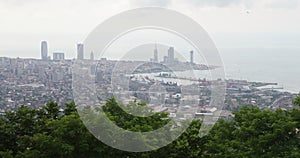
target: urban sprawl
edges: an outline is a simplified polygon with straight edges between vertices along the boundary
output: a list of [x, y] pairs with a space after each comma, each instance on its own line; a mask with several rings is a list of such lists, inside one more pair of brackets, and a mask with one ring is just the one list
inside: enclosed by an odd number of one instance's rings
[[[275, 110], [279, 108], [285, 109], [296, 108], [292, 104], [292, 99], [296, 97], [296, 94], [277, 90], [278, 86], [274, 83], [250, 82], [251, 81], [228, 79], [223, 81], [226, 86], [225, 101], [222, 106], [215, 106], [210, 103], [211, 99], [211, 94], [210, 87], [215, 81], [209, 80], [205, 78], [192, 78], [189, 76], [178, 76], [174, 75], [173, 71], [177, 71], [196, 70], [203, 71], [217, 68], [194, 62], [194, 52], [190, 50], [190, 61], [186, 62], [179, 61], [174, 56], [174, 48], [171, 46], [161, 62], [158, 58], [158, 49], [154, 46], [153, 57], [148, 61], [124, 61], [111, 60], [104, 58], [95, 61], [93, 52], [90, 52], [89, 59], [84, 59], [84, 44], [77, 44], [77, 59], [65, 59], [64, 53], [58, 52], [53, 53], [52, 60], [48, 55], [47, 41], [41, 42], [41, 59], [29, 59], [0, 57], [0, 115], [9, 110], [14, 110], [23, 105], [35, 108], [40, 108], [50, 101], [56, 101], [63, 110], [65, 103], [73, 102], [72, 79], [73, 65], [76, 61], [82, 70], [95, 81], [96, 89], [96, 95], [98, 95], [100, 105], [113, 96], [123, 101], [128, 101], [137, 99], [148, 103], [148, 106], [153, 108], [155, 112], [165, 111], [170, 113], [170, 117], [176, 115], [179, 110], [193, 111], [193, 113], [186, 113], [182, 118], [207, 116], [221, 111], [221, 117], [226, 118], [233, 117], [232, 111], [238, 109], [242, 106], [256, 106], [262, 109], [268, 109]], [[174, 81], [174, 79], [188, 81], [189, 84], [183, 85]], [[192, 94], [185, 92], [192, 89], [195, 90]]]

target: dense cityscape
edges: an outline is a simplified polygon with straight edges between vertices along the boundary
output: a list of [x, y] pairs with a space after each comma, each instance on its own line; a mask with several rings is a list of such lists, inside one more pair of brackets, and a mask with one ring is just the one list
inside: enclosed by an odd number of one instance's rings
[[[113, 71], [118, 73], [118, 77], [125, 81], [130, 80], [130, 91], [147, 91], [154, 84], [162, 86], [166, 88], [168, 95], [159, 96], [155, 95], [151, 96], [137, 93], [133, 94], [131, 99], [136, 98], [149, 103], [152, 99], [166, 104], [155, 111], [167, 111], [170, 113], [176, 113], [183, 100], [197, 100], [193, 103], [186, 104], [185, 109], [194, 108], [198, 109], [197, 112], [190, 115], [204, 115], [207, 113], [213, 113], [217, 110], [223, 110], [222, 117], [229, 118], [233, 116], [232, 110], [236, 110], [243, 106], [256, 106], [262, 109], [270, 109], [275, 110], [279, 108], [286, 109], [294, 108], [292, 101], [297, 95], [279, 90], [278, 89], [277, 83], [265, 83], [242, 80], [226, 79], [226, 97], [223, 109], [219, 109], [210, 104], [210, 93], [209, 88], [213, 81], [208, 80], [204, 78], [190, 78], [187, 76], [180, 77], [171, 75], [171, 69], [177, 71], [183, 71], [191, 69], [196, 70], [205, 70], [214, 69], [215, 67], [195, 63], [193, 51], [190, 51], [190, 62], [181, 62], [176, 59], [174, 55], [174, 48], [170, 47], [166, 55], [161, 62], [158, 58], [158, 50], [155, 46], [153, 53], [153, 57], [148, 61], [119, 61], [103, 58], [95, 61], [93, 52], [90, 52], [90, 59], [84, 59], [84, 44], [77, 44], [77, 60], [87, 63], [88, 66], [81, 69], [86, 69], [87, 73], [94, 79], [97, 86], [97, 91], [105, 89], [105, 94], [97, 94], [102, 97], [98, 102], [103, 102], [110, 97], [114, 95], [110, 86], [112, 79]], [[39, 108], [50, 101], [56, 101], [63, 110], [64, 104], [73, 102], [72, 83], [72, 65], [76, 59], [64, 59], [64, 53], [54, 52], [52, 60], [48, 53], [47, 42], [42, 40], [41, 47], [41, 59], [28, 59], [0, 57], [1, 96], [0, 103], [0, 112], [3, 113], [8, 110], [14, 110], [23, 105], [36, 108]], [[182, 96], [181, 90], [188, 87], [196, 87], [199, 92], [194, 96]], [[172, 82], [172, 79], [188, 80], [191, 83], [187, 85], [181, 85], [176, 82]], [[157, 73], [156, 77], [149, 77], [148, 73]], [[95, 65], [101, 67], [101, 69], [96, 69]], [[148, 106], [155, 106], [150, 104]]]

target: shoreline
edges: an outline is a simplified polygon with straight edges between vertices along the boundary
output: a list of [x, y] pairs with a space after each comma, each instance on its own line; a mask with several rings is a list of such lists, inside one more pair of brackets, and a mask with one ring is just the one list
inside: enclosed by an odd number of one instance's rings
[[[233, 78], [225, 78], [226, 81], [232, 80], [235, 81], [244, 81], [251, 84], [257, 84], [257, 86], [253, 86], [256, 88], [261, 90], [264, 88], [271, 90], [282, 92], [287, 92], [293, 94], [298, 94], [300, 93], [292, 90], [286, 89], [287, 88], [283, 86], [279, 86], [279, 83], [274, 82], [256, 81], [244, 79], [245, 80]], [[169, 79], [180, 80], [185, 82], [188, 81], [192, 82], [196, 82], [200, 80], [207, 79], [205, 78], [198, 78], [198, 79], [186, 77], [182, 77], [166, 76], [159, 76], [159, 74], [164, 73], [171, 73], [169, 72], [155, 72], [149, 73], [145, 72], [147, 73], [138, 73], [134, 75], [147, 75], [152, 76], [158, 78], [165, 79]], [[178, 72], [187, 72], [190, 70], [185, 70], [187, 71], [175, 71]], [[209, 70], [196, 70], [199, 71], [211, 71]]]

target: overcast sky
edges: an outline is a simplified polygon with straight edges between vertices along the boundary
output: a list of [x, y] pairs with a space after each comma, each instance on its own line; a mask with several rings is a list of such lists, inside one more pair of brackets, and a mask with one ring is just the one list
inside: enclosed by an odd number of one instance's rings
[[75, 57], [76, 43], [83, 41], [87, 35], [91, 31], [104, 20], [120, 12], [139, 7], [156, 6], [170, 8], [191, 17], [204, 27], [219, 47], [279, 47], [297, 47], [300, 43], [300, 17], [300, 0], [167, 0], [163, 1], [159, 0], [0, 0], [0, 56], [40, 57], [40, 44], [41, 40], [47, 40], [49, 45], [49, 52], [60, 51], [66, 52], [66, 56], [70, 58]]

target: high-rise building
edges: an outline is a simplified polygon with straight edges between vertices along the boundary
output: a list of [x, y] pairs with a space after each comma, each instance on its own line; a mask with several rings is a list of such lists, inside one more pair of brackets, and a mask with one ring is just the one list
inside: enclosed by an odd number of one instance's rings
[[192, 51], [190, 51], [190, 63], [193, 64], [194, 62], [194, 52]]
[[163, 63], [168, 63], [168, 56], [164, 56], [163, 61]]
[[60, 61], [60, 60], [64, 60], [65, 58], [64, 53], [56, 52], [54, 53], [53, 54], [53, 60]]
[[168, 50], [168, 63], [173, 63], [174, 61], [174, 47], [170, 47]]
[[90, 55], [90, 60], [94, 60], [94, 55], [93, 50]]
[[41, 59], [44, 60], [48, 60], [48, 51], [47, 42], [46, 41], [42, 41], [41, 44]]
[[158, 62], [158, 53], [157, 44], [155, 44], [154, 55], [153, 62]]
[[77, 59], [79, 60], [83, 60], [84, 58], [84, 45], [82, 44], [77, 44]]

